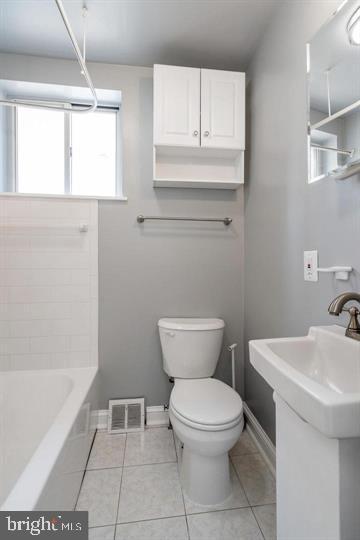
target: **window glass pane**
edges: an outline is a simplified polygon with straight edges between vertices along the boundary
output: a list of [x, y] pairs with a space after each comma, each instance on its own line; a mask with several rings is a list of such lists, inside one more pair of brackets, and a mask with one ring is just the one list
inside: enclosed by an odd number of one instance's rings
[[17, 108], [17, 165], [18, 191], [24, 193], [64, 194], [64, 113], [60, 112], [26, 108]]
[[78, 195], [87, 195], [112, 196], [116, 195], [116, 112], [96, 112], [82, 115], [76, 114], [72, 114], [72, 186], [71, 193]]

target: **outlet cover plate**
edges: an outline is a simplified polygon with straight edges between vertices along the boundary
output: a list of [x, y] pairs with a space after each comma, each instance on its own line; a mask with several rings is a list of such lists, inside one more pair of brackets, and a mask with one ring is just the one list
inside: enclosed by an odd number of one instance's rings
[[317, 250], [312, 250], [310, 251], [304, 251], [304, 280], [307, 281], [318, 282], [318, 254]]

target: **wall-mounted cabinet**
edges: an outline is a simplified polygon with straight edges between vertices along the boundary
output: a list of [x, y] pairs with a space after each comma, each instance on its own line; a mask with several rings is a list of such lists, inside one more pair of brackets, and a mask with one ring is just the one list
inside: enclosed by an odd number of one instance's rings
[[243, 182], [245, 139], [245, 73], [159, 65], [154, 65], [154, 185], [158, 187], [195, 187], [235, 189]]

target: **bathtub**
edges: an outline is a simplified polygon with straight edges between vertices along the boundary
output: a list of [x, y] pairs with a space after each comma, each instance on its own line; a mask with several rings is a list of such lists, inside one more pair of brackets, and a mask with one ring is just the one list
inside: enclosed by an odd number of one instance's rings
[[87, 368], [0, 372], [0, 510], [70, 510], [74, 509], [97, 423], [97, 367]]

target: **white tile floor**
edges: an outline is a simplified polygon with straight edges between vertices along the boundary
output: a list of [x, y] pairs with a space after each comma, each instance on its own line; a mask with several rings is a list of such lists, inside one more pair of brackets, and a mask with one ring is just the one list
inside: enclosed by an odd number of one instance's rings
[[233, 493], [229, 499], [220, 505], [209, 507], [196, 504], [189, 500], [181, 488], [177, 464], [173, 431], [163, 428], [151, 428], [142, 433], [133, 433], [125, 435], [109, 435], [105, 432], [97, 432], [76, 509], [89, 511], [90, 540], [276, 540], [275, 513], [275, 481], [270, 471], [258, 452], [247, 432], [243, 433], [239, 441], [230, 452]]

